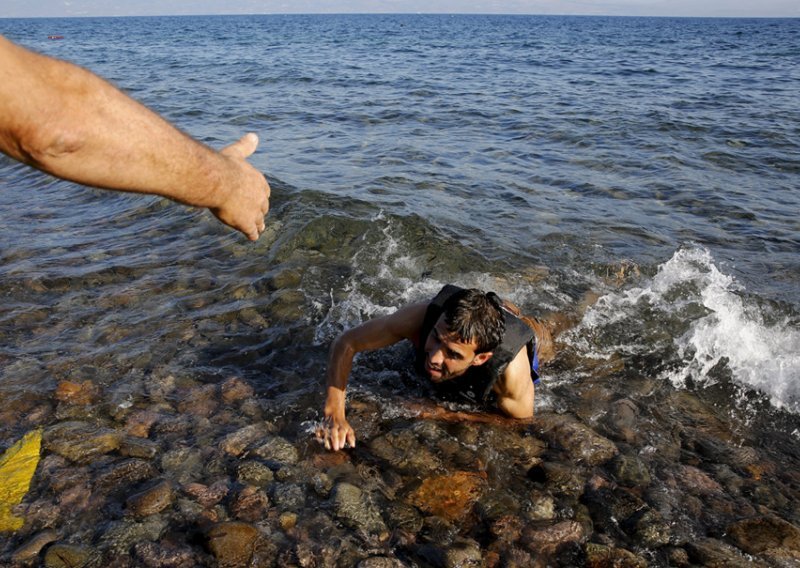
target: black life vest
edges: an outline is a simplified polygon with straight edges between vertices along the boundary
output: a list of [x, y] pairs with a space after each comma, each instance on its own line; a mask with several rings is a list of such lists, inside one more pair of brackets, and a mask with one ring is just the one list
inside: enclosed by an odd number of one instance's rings
[[[493, 356], [483, 365], [473, 366], [462, 376], [434, 385], [435, 390], [440, 397], [454, 399], [465, 399], [474, 404], [485, 404], [488, 400], [495, 383], [503, 374], [508, 365], [522, 348], [526, 345], [531, 369], [531, 373], [534, 384], [539, 383], [538, 358], [534, 332], [526, 323], [504, 308], [505, 329], [501, 344], [493, 350]], [[426, 356], [425, 345], [428, 337], [442, 313], [444, 305], [448, 299], [463, 288], [446, 284], [428, 306], [420, 333], [415, 364], [417, 371], [423, 374]]]

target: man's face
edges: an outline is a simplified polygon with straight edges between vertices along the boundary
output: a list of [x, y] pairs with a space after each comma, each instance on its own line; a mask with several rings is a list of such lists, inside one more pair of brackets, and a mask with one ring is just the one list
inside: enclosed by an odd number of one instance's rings
[[425, 371], [432, 382], [438, 383], [459, 377], [465, 373], [471, 366], [483, 364], [491, 358], [492, 353], [476, 353], [477, 345], [475, 341], [465, 342], [448, 330], [443, 314], [437, 321], [427, 338], [424, 348], [426, 354], [425, 365]]

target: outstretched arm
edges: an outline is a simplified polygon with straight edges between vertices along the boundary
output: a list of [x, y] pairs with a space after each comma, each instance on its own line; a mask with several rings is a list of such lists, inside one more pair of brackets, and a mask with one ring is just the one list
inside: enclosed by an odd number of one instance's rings
[[338, 336], [330, 348], [327, 376], [327, 396], [324, 409], [324, 426], [317, 431], [317, 436], [325, 443], [326, 447], [335, 451], [344, 448], [346, 444], [355, 445], [355, 432], [346, 420], [345, 409], [345, 393], [355, 354], [360, 352], [373, 350], [388, 346], [405, 339], [412, 339], [421, 329], [428, 302], [407, 306], [388, 316], [374, 319], [347, 331]]
[[159, 195], [189, 205], [208, 208], [222, 222], [240, 231], [253, 241], [264, 228], [264, 219], [269, 207], [270, 188], [264, 176], [245, 160], [257, 149], [258, 137], [251, 133], [218, 153], [185, 135], [165, 120], [92, 73], [75, 65], [25, 50], [0, 36], [0, 151], [14, 158], [58, 177], [94, 187]]

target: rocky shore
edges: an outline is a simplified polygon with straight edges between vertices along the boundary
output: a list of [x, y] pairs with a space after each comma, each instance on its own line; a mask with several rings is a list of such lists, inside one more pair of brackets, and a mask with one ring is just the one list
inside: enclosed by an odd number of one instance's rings
[[[150, 568], [275, 566], [388, 568], [405, 566], [438, 567], [655, 566], [762, 567], [800, 567], [800, 470], [797, 463], [778, 463], [767, 450], [742, 443], [692, 393], [670, 390], [661, 402], [645, 409], [633, 397], [602, 401], [608, 410], [599, 418], [588, 418], [579, 405], [574, 413], [541, 413], [532, 425], [449, 424], [406, 416], [386, 417], [377, 403], [353, 398], [349, 417], [360, 436], [357, 448], [332, 454], [285, 418], [271, 416], [251, 385], [236, 377], [212, 385], [168, 376], [144, 378], [140, 392], [103, 390], [89, 381], [62, 381], [46, 399], [31, 398], [0, 409], [0, 423], [44, 427], [42, 456], [28, 495], [15, 512], [26, 519], [22, 530], [0, 536], [0, 565], [56, 568], [141, 566]], [[681, 420], [656, 415], [658, 406], [678, 410]], [[602, 393], [584, 391], [586, 400], [602, 400]]]

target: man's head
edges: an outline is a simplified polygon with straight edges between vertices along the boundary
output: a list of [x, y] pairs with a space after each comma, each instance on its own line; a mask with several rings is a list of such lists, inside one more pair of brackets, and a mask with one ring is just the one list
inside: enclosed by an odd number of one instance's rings
[[470, 367], [484, 364], [492, 357], [493, 351], [501, 342], [505, 328], [505, 320], [499, 298], [493, 293], [487, 293], [474, 289], [464, 289], [452, 295], [444, 304], [442, 313], [426, 339], [425, 346], [425, 370], [433, 382], [440, 382], [455, 378], [465, 373]]

